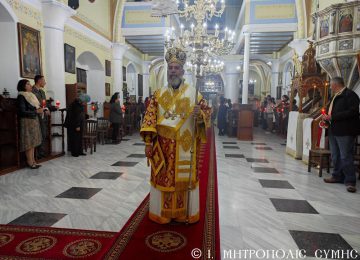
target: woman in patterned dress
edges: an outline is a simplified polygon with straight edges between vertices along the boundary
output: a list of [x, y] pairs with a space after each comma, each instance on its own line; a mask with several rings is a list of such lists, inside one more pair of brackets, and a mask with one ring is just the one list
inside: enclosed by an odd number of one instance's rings
[[27, 163], [30, 169], [36, 169], [40, 167], [36, 162], [34, 157], [34, 153], [35, 147], [39, 146], [42, 141], [40, 125], [38, 115], [43, 113], [43, 108], [41, 108], [40, 104], [36, 96], [32, 92], [32, 86], [28, 80], [23, 79], [19, 81], [17, 86], [18, 94], [17, 100], [18, 104], [18, 109], [20, 121], [20, 152], [25, 152]]

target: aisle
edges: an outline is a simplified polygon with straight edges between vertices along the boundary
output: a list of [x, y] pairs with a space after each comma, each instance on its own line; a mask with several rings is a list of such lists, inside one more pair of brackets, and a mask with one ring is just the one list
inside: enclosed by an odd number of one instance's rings
[[254, 142], [242, 142], [232, 138], [216, 136], [216, 142], [218, 169], [221, 243], [223, 257], [232, 250], [254, 249], [285, 250], [308, 249], [309, 254], [317, 248], [340, 249], [347, 249], [352, 247], [360, 252], [360, 193], [352, 194], [348, 193], [343, 185], [337, 184], [332, 185], [324, 183], [322, 179], [318, 177], [316, 172], [308, 173], [305, 165], [285, 154], [284, 140], [272, 134], [268, 134], [256, 129]]

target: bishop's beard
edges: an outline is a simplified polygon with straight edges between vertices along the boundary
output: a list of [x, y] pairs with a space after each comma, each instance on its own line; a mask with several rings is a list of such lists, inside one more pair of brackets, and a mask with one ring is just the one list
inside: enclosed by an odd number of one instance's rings
[[176, 76], [174, 77], [173, 78], [169, 80], [169, 84], [175, 89], [178, 89], [182, 83], [182, 79], [179, 77]]

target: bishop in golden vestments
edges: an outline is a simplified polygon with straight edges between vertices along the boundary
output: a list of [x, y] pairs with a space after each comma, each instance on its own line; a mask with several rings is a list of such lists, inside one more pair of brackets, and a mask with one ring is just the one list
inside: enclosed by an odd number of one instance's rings
[[[151, 100], [146, 112], [140, 133], [146, 145], [145, 152], [147, 157], [151, 163], [151, 183], [149, 216], [151, 220], [161, 224], [169, 223], [172, 219], [176, 221], [194, 223], [199, 220], [199, 197], [198, 154], [199, 144], [206, 141], [206, 128], [210, 127], [211, 108], [207, 106], [206, 101], [198, 94], [198, 104], [195, 104], [196, 89], [183, 82], [184, 71], [183, 67], [186, 61], [186, 53], [179, 48], [170, 48], [167, 52], [165, 58], [168, 65], [168, 86], [158, 89]], [[193, 133], [195, 136], [195, 140], [191, 182], [190, 197], [188, 206], [188, 192], [190, 172], [191, 150]], [[194, 127], [194, 115], [197, 119]]]

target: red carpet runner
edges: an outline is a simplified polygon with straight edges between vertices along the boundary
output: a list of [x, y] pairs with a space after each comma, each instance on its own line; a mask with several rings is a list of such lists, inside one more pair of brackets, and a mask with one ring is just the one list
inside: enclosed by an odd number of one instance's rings
[[209, 130], [208, 143], [202, 145], [200, 157], [200, 221], [194, 224], [189, 225], [183, 224], [171, 224], [161, 225], [153, 222], [148, 218], [149, 200], [149, 194], [128, 221], [120, 232], [114, 244], [104, 259], [143, 259], [152, 260], [171, 259], [176, 260], [193, 259], [192, 254], [198, 259], [220, 259], [220, 249], [219, 228], [216, 169], [216, 159], [213, 130]]
[[153, 222], [148, 218], [149, 200], [149, 194], [144, 200], [119, 233], [55, 228], [29, 227], [6, 225], [0, 225], [0, 259], [12, 260], [17, 259], [120, 259], [128, 260], [133, 259], [159, 260], [167, 259], [193, 259], [192, 252], [197, 259], [220, 259], [220, 251], [218, 203], [215, 147], [213, 130], [209, 130], [208, 143], [201, 145], [200, 155], [200, 221], [192, 225], [180, 224], [173, 224], [161, 225]]
[[0, 225], [0, 259], [50, 259], [103, 259], [104, 254], [108, 252], [109, 248], [112, 244], [117, 233], [98, 231], [88, 231], [82, 230], [53, 228], [29, 227], [6, 225]]

